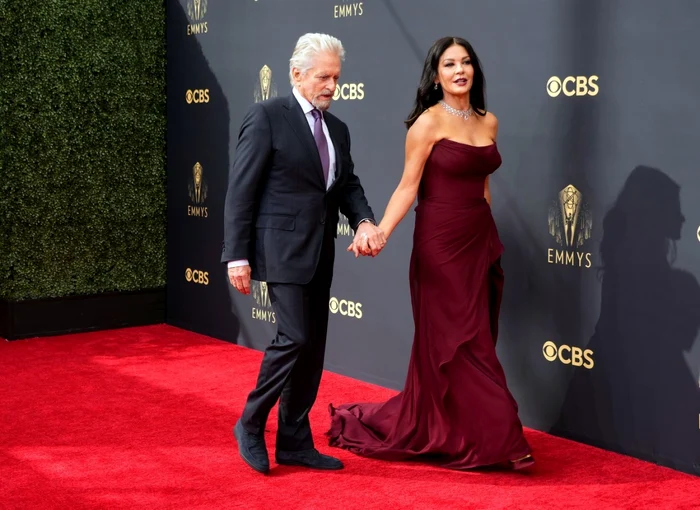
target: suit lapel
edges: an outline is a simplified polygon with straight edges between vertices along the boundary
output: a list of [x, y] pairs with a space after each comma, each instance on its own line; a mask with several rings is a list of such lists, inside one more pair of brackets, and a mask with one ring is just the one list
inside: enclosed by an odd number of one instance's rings
[[303, 145], [306, 149], [311, 163], [312, 163], [320, 184], [325, 188], [325, 184], [323, 176], [323, 169], [317, 147], [305, 116], [301, 107], [293, 94], [290, 94], [287, 106], [287, 111], [284, 116]]
[[329, 122], [330, 116], [326, 116], [326, 122], [333, 145], [335, 154], [335, 174], [333, 182], [328, 190], [329, 193], [340, 180], [342, 169], [342, 159], [340, 149], [340, 136], [337, 129], [336, 123], [333, 121]]

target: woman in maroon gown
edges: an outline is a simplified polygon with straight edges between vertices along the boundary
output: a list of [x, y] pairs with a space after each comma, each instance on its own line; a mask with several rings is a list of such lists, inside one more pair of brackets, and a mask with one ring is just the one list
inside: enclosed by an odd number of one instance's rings
[[478, 59], [468, 41], [451, 37], [438, 40], [427, 55], [414, 109], [407, 121], [406, 157], [404, 173], [379, 226], [388, 238], [418, 197], [410, 272], [410, 284], [415, 333], [405, 390], [385, 403], [354, 403], [331, 408], [330, 444], [363, 456], [389, 460], [428, 459], [457, 470], [502, 464], [517, 469], [534, 464], [518, 415], [516, 402], [510, 393], [495, 350], [503, 280], [500, 258], [503, 250], [490, 209], [488, 178], [502, 163], [496, 144], [497, 118], [485, 110], [484, 79]]

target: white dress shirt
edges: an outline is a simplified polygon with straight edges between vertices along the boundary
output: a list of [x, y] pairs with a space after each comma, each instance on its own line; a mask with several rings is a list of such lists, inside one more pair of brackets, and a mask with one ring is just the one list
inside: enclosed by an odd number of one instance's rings
[[[336, 156], [334, 146], [329, 133], [328, 128], [324, 118], [322, 122], [323, 131], [327, 140], [329, 152], [329, 172], [327, 186], [328, 190], [335, 180], [336, 162]], [[297, 100], [301, 107], [313, 136], [315, 120], [311, 112], [315, 107], [299, 93], [295, 86], [292, 93]], [[247, 259], [228, 261], [228, 268], [232, 267], [250, 265]]]

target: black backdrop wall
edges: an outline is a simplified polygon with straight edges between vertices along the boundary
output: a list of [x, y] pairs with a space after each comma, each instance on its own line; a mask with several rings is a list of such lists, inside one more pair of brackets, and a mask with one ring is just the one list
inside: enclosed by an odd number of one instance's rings
[[[264, 283], [256, 283], [251, 297], [237, 295], [226, 281], [225, 267], [220, 262], [223, 202], [239, 124], [248, 105], [265, 97], [289, 93], [288, 60], [297, 38], [305, 32], [328, 32], [343, 40], [347, 55], [333, 112], [350, 125], [356, 169], [379, 217], [403, 170], [404, 119], [409, 110], [425, 54], [433, 40], [445, 35], [464, 36], [473, 43], [486, 72], [488, 106], [500, 119], [499, 146], [505, 163], [492, 179], [493, 210], [505, 248], [506, 291], [498, 350], [526, 425], [700, 474], [700, 343], [697, 339], [700, 320], [700, 215], [699, 192], [700, 79], [694, 48], [700, 47], [700, 5], [694, 0], [567, 0], [435, 1], [251, 0], [169, 0], [168, 7], [168, 322], [261, 350], [274, 335], [275, 321]], [[403, 385], [413, 333], [407, 278], [413, 219], [410, 213], [381, 256], [357, 260], [343, 251], [353, 234], [342, 220], [332, 294], [327, 369], [395, 388]]]

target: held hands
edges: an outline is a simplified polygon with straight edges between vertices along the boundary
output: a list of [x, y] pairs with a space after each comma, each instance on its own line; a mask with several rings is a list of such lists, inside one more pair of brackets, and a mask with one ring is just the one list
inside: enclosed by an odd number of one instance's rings
[[356, 258], [360, 255], [366, 256], [370, 255], [374, 257], [383, 249], [387, 241], [383, 231], [378, 227], [368, 222], [363, 222], [358, 226], [356, 234], [353, 241], [346, 250], [354, 252]]
[[[358, 228], [353, 241], [347, 249], [355, 253], [356, 258], [360, 255], [366, 256], [370, 255], [374, 257], [383, 249], [387, 242], [383, 231], [378, 227], [368, 222], [364, 222]], [[228, 268], [228, 275], [231, 285], [240, 293], [246, 295], [250, 295], [251, 279], [251, 268], [249, 264], [242, 266], [237, 266]]]
[[228, 268], [228, 276], [231, 283], [236, 290], [245, 295], [250, 294], [251, 270], [250, 264], [244, 266], [240, 266]]

